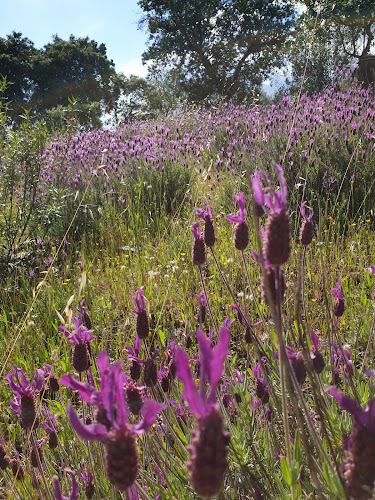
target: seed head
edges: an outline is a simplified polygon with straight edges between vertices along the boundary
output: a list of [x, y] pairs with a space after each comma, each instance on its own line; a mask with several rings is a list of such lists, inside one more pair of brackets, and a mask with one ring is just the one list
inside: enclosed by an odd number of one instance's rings
[[57, 377], [53, 375], [50, 375], [49, 380], [49, 387], [52, 393], [55, 393], [59, 391], [59, 383]]
[[374, 466], [375, 458], [375, 427], [373, 418], [375, 405], [375, 398], [370, 399], [367, 403], [366, 409], [363, 411], [356, 401], [345, 395], [334, 387], [330, 387], [328, 390], [337, 400], [340, 406], [354, 416], [354, 423], [348, 447], [345, 451], [345, 459], [341, 466], [341, 474], [347, 496], [357, 500], [366, 500], [372, 498], [373, 489], [375, 480], [375, 470]]
[[294, 355], [296, 356], [291, 357], [291, 364], [297, 380], [300, 385], [301, 385], [305, 382], [307, 373], [305, 362], [304, 360], [301, 352], [299, 352]]
[[345, 304], [342, 285], [341, 280], [339, 280], [337, 284], [336, 288], [332, 289], [331, 292], [336, 298], [334, 305], [334, 313], [336, 317], [341, 317], [343, 314], [345, 310]]
[[312, 361], [314, 371], [318, 374], [322, 373], [326, 364], [322, 353], [318, 350], [315, 350], [313, 347], [310, 352], [310, 354]]
[[216, 239], [215, 236], [215, 232], [212, 220], [208, 217], [205, 218], [204, 231], [204, 241], [207, 247], [213, 247], [215, 243]]
[[215, 236], [215, 232], [214, 227], [212, 221], [212, 216], [210, 208], [208, 203], [206, 200], [202, 200], [206, 206], [206, 210], [202, 209], [203, 208], [198, 208], [196, 212], [201, 221], [204, 222], [204, 241], [207, 247], [213, 247], [216, 241]]
[[49, 435], [48, 445], [50, 449], [54, 449], [58, 447], [58, 438], [56, 432], [52, 431]]
[[132, 294], [135, 306], [135, 310], [133, 311], [137, 316], [136, 326], [136, 330], [137, 334], [140, 339], [145, 340], [148, 336], [150, 328], [149, 321], [145, 306], [145, 302], [144, 295], [142, 289], [138, 288], [136, 293]]
[[300, 238], [301, 244], [305, 246], [309, 245], [312, 241], [314, 234], [314, 227], [312, 222], [308, 220], [304, 220], [302, 224], [300, 232]]
[[335, 301], [334, 306], [334, 314], [336, 317], [340, 317], [344, 314], [345, 310], [345, 303], [343, 299], [339, 298], [338, 297]]
[[17, 480], [22, 481], [24, 478], [24, 469], [22, 465], [15, 459], [14, 458], [11, 462], [12, 473]]
[[[41, 448], [39, 444], [37, 443], [36, 442], [36, 446], [32, 446], [32, 447], [30, 455], [31, 464], [34, 468], [38, 468], [39, 467], [39, 461], [40, 461], [42, 464], [44, 460], [44, 456]], [[38, 462], [38, 457], [39, 455], [39, 460]]]

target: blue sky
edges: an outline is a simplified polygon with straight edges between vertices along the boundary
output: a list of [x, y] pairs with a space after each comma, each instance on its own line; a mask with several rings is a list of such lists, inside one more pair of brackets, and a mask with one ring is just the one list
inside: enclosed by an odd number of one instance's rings
[[3, 8], [0, 17], [0, 37], [4, 38], [13, 31], [19, 31], [26, 37], [33, 41], [36, 47], [40, 48], [51, 41], [54, 33], [67, 40], [71, 33], [77, 37], [89, 37], [97, 42], [106, 44], [108, 58], [113, 60], [117, 71], [122, 71], [126, 74], [136, 74], [145, 75], [147, 71], [141, 64], [141, 53], [146, 49], [147, 33], [138, 29], [137, 24], [142, 15], [142, 11], [137, 4], [137, 0], [40, 0], [9, 0]]

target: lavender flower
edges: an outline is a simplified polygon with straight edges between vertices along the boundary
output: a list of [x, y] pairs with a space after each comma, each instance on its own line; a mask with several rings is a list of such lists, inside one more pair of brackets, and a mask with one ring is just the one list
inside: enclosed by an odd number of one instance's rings
[[55, 500], [78, 500], [79, 492], [79, 488], [78, 483], [76, 479], [76, 472], [72, 470], [68, 469], [65, 469], [66, 474], [67, 473], [71, 476], [72, 480], [72, 490], [68, 498], [62, 495], [60, 483], [57, 477], [57, 476], [52, 477], [52, 481], [54, 488]]
[[35, 370], [35, 377], [30, 385], [22, 369], [20, 369], [16, 366], [14, 366], [12, 371], [7, 374], [6, 378], [14, 395], [14, 399], [10, 401], [10, 405], [17, 416], [19, 416], [21, 426], [26, 429], [35, 428], [39, 425], [39, 420], [37, 416], [34, 394], [42, 389], [44, 385], [44, 375], [42, 369]]
[[157, 414], [165, 406], [150, 400], [145, 400], [142, 410], [143, 420], [136, 425], [132, 425], [127, 422], [128, 412], [125, 400], [124, 385], [126, 380], [121, 361], [110, 366], [107, 354], [103, 350], [98, 357], [97, 364], [101, 374], [100, 391], [98, 391], [90, 384], [77, 381], [70, 375], [63, 376], [61, 380], [62, 384], [78, 391], [80, 395], [88, 404], [102, 407], [109, 424], [108, 428], [100, 423], [85, 425], [77, 416], [71, 405], [68, 406], [67, 411], [73, 428], [83, 439], [103, 442], [107, 450], [106, 461], [107, 476], [110, 482], [120, 490], [124, 491], [134, 483], [138, 469], [138, 455], [136, 447], [135, 434], [145, 434], [154, 422]]
[[141, 340], [145, 340], [148, 336], [150, 331], [149, 322], [147, 314], [145, 307], [145, 303], [143, 291], [139, 288], [137, 288], [137, 292], [132, 295], [134, 300], [135, 308], [133, 312], [137, 315], [136, 330], [138, 336]]
[[[264, 255], [266, 260], [272, 265], [279, 266], [283, 264], [288, 260], [290, 253], [290, 219], [286, 204], [287, 200], [287, 190], [286, 183], [282, 167], [275, 163], [275, 168], [279, 178], [281, 191], [277, 192], [272, 188], [268, 179], [263, 172], [257, 173], [253, 176], [252, 183], [254, 194], [258, 200], [263, 200], [263, 207], [268, 216], [265, 228], [264, 243]], [[264, 193], [260, 182], [260, 176], [268, 185], [270, 191], [266, 194]]]
[[[301, 352], [295, 352], [290, 346], [285, 346], [287, 357], [289, 358], [290, 362], [298, 383], [301, 385], [305, 382], [307, 374], [306, 366]], [[276, 359], [279, 359], [279, 352], [276, 352], [275, 355]]]
[[203, 291], [199, 293], [197, 297], [198, 297], [199, 303], [197, 313], [197, 320], [201, 326], [205, 321], [206, 317], [206, 313], [207, 301], [204, 293]]
[[59, 391], [59, 383], [57, 377], [54, 375], [52, 366], [46, 363], [45, 362], [43, 370], [44, 374], [44, 375], [47, 380], [49, 384], [49, 388], [52, 393], [54, 393]]
[[206, 210], [199, 208], [196, 211], [197, 215], [201, 221], [205, 223], [204, 228], [204, 241], [207, 247], [213, 247], [215, 243], [215, 232], [214, 227], [212, 221], [212, 216], [209, 204], [206, 200], [202, 200], [206, 206]]
[[[269, 399], [269, 390], [265, 380], [263, 372], [259, 363], [257, 363], [252, 370], [254, 375], [256, 379], [256, 386], [255, 390], [257, 397], [261, 400], [262, 404], [268, 403]], [[267, 358], [262, 356], [262, 362], [265, 366], [267, 363]]]
[[237, 311], [237, 315], [240, 322], [245, 328], [245, 343], [250, 344], [252, 340], [252, 333], [254, 329], [261, 325], [264, 321], [253, 323], [249, 315], [244, 310], [243, 306], [242, 301], [239, 300], [239, 306], [233, 304], [228, 306], [228, 307]]
[[82, 479], [85, 485], [85, 494], [87, 499], [90, 500], [94, 497], [95, 488], [93, 484], [93, 476], [90, 471], [88, 467], [84, 468], [86, 469], [79, 469], [78, 472], [79, 477]]
[[374, 461], [375, 457], [375, 398], [370, 399], [367, 403], [365, 410], [362, 410], [356, 401], [345, 395], [334, 387], [330, 387], [328, 390], [336, 399], [341, 407], [350, 413], [354, 418], [354, 423], [348, 446], [344, 453], [345, 459], [341, 466], [341, 473], [345, 489], [348, 496], [357, 500], [366, 500], [372, 498], [372, 494], [375, 477]]
[[238, 196], [233, 193], [233, 198], [237, 201], [239, 206], [238, 215], [230, 214], [226, 217], [227, 220], [236, 224], [234, 232], [234, 240], [235, 248], [241, 251], [245, 250], [248, 245], [249, 241], [249, 229], [246, 220], [246, 211], [244, 199], [244, 194], [242, 191]]
[[314, 233], [314, 229], [313, 224], [311, 220], [313, 216], [313, 210], [309, 208], [309, 216], [306, 217], [305, 211], [305, 207], [306, 203], [305, 200], [301, 205], [301, 214], [304, 219], [300, 230], [300, 236], [299, 236], [301, 243], [305, 246], [309, 245], [312, 241]]
[[[200, 369], [200, 385], [198, 393], [189, 366], [189, 360], [182, 348], [177, 347], [175, 357], [177, 367], [176, 376], [184, 382], [184, 396], [188, 403], [191, 411], [198, 419], [196, 426], [192, 434], [192, 445], [188, 448], [190, 459], [187, 465], [190, 472], [190, 479], [198, 495], [205, 497], [210, 497], [216, 494], [222, 485], [227, 467], [227, 448], [229, 437], [223, 429], [223, 425], [216, 401], [216, 389], [222, 374], [224, 361], [228, 352], [230, 334], [228, 328], [225, 326], [220, 329], [218, 344], [212, 350], [210, 340], [206, 339], [202, 331], [198, 329], [197, 336], [199, 347]], [[206, 379], [209, 385], [210, 390], [207, 396], [205, 389]]]
[[9, 465], [10, 464], [10, 460], [8, 456], [2, 441], [0, 439], [0, 468], [1, 470], [5, 470]]
[[310, 354], [313, 366], [314, 371], [318, 374], [322, 373], [326, 364], [323, 356], [320, 350], [319, 349], [318, 337], [317, 336], [314, 332], [311, 332], [310, 335], [311, 341], [313, 345], [310, 350]]
[[63, 326], [59, 326], [58, 330], [64, 333], [69, 342], [73, 343], [74, 345], [72, 356], [72, 365], [75, 370], [80, 373], [88, 370], [91, 364], [91, 341], [95, 339], [95, 337], [91, 336], [92, 330], [88, 330], [84, 325], [82, 320], [83, 318], [80, 312], [77, 317], [72, 315], [74, 326], [74, 334]]
[[141, 346], [140, 338], [137, 336], [134, 341], [134, 348], [128, 345], [127, 350], [129, 354], [128, 358], [132, 363], [130, 370], [130, 375], [133, 380], [139, 380], [141, 373], [141, 366], [143, 362], [141, 358], [139, 358], [139, 354]]
[[194, 238], [192, 249], [192, 260], [193, 264], [198, 266], [203, 265], [206, 261], [206, 256], [205, 245], [200, 228], [199, 221], [191, 226], [191, 230], [193, 234]]
[[334, 305], [334, 313], [336, 317], [341, 317], [343, 314], [345, 310], [345, 304], [341, 280], [339, 280], [337, 284], [336, 288], [332, 289], [331, 292], [336, 298]]

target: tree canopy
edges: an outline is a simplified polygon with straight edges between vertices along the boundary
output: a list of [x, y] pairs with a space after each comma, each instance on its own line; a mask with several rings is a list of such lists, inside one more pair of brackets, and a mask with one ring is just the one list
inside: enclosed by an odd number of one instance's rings
[[143, 55], [143, 60], [152, 60], [156, 67], [161, 66], [170, 67], [178, 70], [181, 87], [192, 100], [199, 101], [206, 99], [212, 101], [221, 97], [242, 99], [253, 89], [260, 86], [265, 78], [276, 68], [282, 66], [285, 54], [285, 46], [291, 39], [294, 32], [295, 17], [296, 13], [292, 2], [283, 0], [276, 2], [263, 0], [139, 0], [139, 5], [145, 13], [140, 25], [147, 27], [150, 37], [149, 49]]
[[367, 56], [374, 47], [375, 31], [375, 4], [374, 0], [303, 0], [311, 17], [318, 15], [319, 25], [330, 29], [334, 28], [337, 35], [337, 44], [344, 56], [356, 59]]
[[68, 106], [69, 100], [73, 99], [80, 104], [82, 111], [85, 106], [92, 108], [92, 103], [98, 103], [97, 112], [102, 113], [110, 108], [117, 99], [120, 92], [119, 85], [113, 62], [107, 58], [105, 46], [87, 38], [76, 38], [72, 34], [68, 40], [64, 40], [55, 35], [51, 44], [47, 44], [40, 50], [36, 49], [32, 41], [23, 37], [21, 33], [14, 32], [5, 39], [0, 38], [0, 74], [8, 79], [4, 97], [9, 100], [10, 116], [16, 120], [18, 115], [25, 109], [39, 116], [47, 116], [47, 110]]

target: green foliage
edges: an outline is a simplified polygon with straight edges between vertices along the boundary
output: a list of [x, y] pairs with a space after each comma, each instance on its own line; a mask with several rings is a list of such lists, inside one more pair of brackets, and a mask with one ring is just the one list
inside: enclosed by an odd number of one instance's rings
[[35, 49], [33, 42], [22, 37], [21, 33], [14, 32], [5, 39], [0, 38], [0, 66], [2, 76], [7, 78], [8, 84], [4, 94], [9, 103], [9, 118], [18, 123], [22, 120], [19, 116], [25, 108], [33, 115], [38, 117], [51, 118], [54, 123], [57, 119], [56, 115], [62, 114], [69, 105], [69, 99], [74, 99], [80, 108], [77, 117], [81, 125], [91, 124], [98, 125], [101, 114], [106, 111], [112, 109], [120, 94], [120, 81], [115, 72], [113, 62], [107, 58], [105, 46], [87, 38], [77, 38], [72, 35], [67, 41], [55, 36], [52, 41], [40, 50]]
[[321, 1], [313, 0], [303, 0], [309, 12], [314, 19], [318, 13], [319, 24], [329, 30], [334, 29], [339, 49], [344, 56], [358, 59], [369, 54], [374, 45], [375, 27], [375, 6], [373, 0], [325, 0]]
[[[27, 259], [30, 255], [30, 240], [35, 234], [36, 227], [40, 221], [42, 202], [39, 197], [38, 185], [42, 162], [41, 157], [47, 136], [46, 129], [43, 122], [35, 123], [28, 113], [24, 115], [18, 132], [11, 131], [7, 125], [7, 110], [3, 100], [0, 96], [0, 175], [2, 187], [0, 191], [0, 239], [1, 243], [0, 258], [2, 272], [8, 272], [15, 264]], [[2, 90], [4, 95], [6, 83], [4, 78]]]
[[293, 31], [295, 14], [293, 5], [289, 2], [276, 2], [238, 0], [230, 2], [219, 0], [206, 0], [202, 2], [180, 0], [172, 2], [163, 0], [140, 0], [139, 4], [146, 14], [140, 24], [146, 26], [150, 35], [150, 47], [143, 55], [144, 60], [153, 60], [158, 65], [165, 66], [175, 69], [179, 76], [179, 84], [193, 101], [216, 101], [222, 97], [242, 99], [247, 96], [249, 90], [260, 86], [271, 70], [283, 64], [283, 50]]

